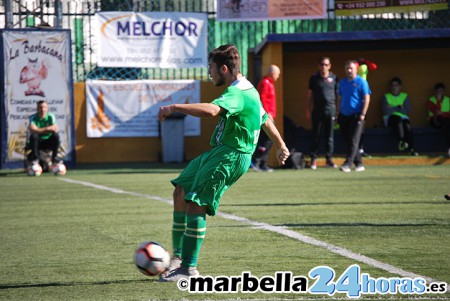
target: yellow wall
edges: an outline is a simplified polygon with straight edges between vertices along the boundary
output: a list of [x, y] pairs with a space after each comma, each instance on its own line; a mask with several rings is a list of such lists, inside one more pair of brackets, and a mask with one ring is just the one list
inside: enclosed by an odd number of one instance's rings
[[414, 127], [427, 126], [427, 110], [425, 102], [434, 93], [434, 83], [439, 82], [445, 82], [447, 89], [447, 95], [450, 91], [450, 84], [448, 73], [450, 66], [449, 49], [412, 49], [410, 50], [344, 51], [286, 53], [283, 58], [284, 98], [284, 108], [286, 116], [290, 117], [297, 125], [306, 128], [311, 128], [310, 122], [307, 122], [305, 115], [305, 103], [309, 77], [318, 70], [318, 59], [322, 56], [329, 56], [332, 61], [332, 71], [341, 78], [344, 76], [344, 64], [346, 60], [354, 58], [363, 57], [377, 63], [378, 69], [368, 74], [368, 81], [372, 92], [371, 101], [367, 117], [367, 127], [382, 126], [381, 101], [384, 94], [389, 91], [389, 80], [397, 75], [403, 80], [402, 90], [409, 94], [412, 107], [411, 121]]
[[[74, 97], [76, 144], [76, 152], [77, 162], [81, 163], [108, 162], [154, 162], [158, 161], [158, 155], [161, 151], [161, 142], [159, 138], [86, 138], [86, 106], [85, 83], [76, 83], [74, 86]], [[185, 142], [185, 154], [187, 160], [191, 160], [199, 154], [209, 148], [209, 140], [214, 127], [219, 119], [216, 118], [203, 118], [201, 121], [201, 136], [197, 137], [186, 137]], [[205, 102], [209, 102], [216, 98], [223, 92], [224, 88], [218, 88], [209, 82], [201, 82], [201, 100]]]
[[[283, 133], [282, 120], [283, 114], [291, 118], [297, 125], [309, 129], [311, 124], [305, 120], [305, 102], [308, 82], [310, 75], [316, 72], [318, 58], [322, 56], [330, 56], [332, 60], [332, 71], [341, 78], [344, 74], [344, 62], [350, 58], [364, 57], [375, 62], [378, 66], [377, 70], [369, 73], [368, 79], [373, 94], [367, 120], [367, 127], [382, 126], [381, 111], [381, 97], [387, 92], [390, 79], [395, 76], [399, 76], [403, 81], [403, 91], [409, 93], [413, 111], [411, 117], [413, 126], [427, 126], [426, 120], [427, 116], [425, 101], [433, 92], [434, 84], [439, 81], [444, 82], [450, 92], [450, 84], [447, 73], [450, 68], [450, 61], [448, 55], [448, 49], [370, 51], [358, 52], [348, 51], [287, 53], [283, 55], [281, 43], [270, 43], [263, 48], [261, 72], [265, 73], [269, 64], [278, 64], [281, 68], [281, 78], [275, 83], [277, 94], [277, 117], [276, 124], [278, 129]], [[161, 142], [159, 138], [86, 138], [86, 110], [85, 83], [78, 83], [74, 85], [75, 99], [75, 114], [76, 150], [77, 162], [83, 163], [104, 162], [154, 162], [158, 160], [158, 156], [161, 151]], [[186, 159], [190, 160], [209, 148], [209, 139], [218, 118], [202, 118], [201, 123], [201, 137], [185, 137], [185, 149]], [[201, 101], [210, 102], [223, 92], [224, 87], [214, 87], [211, 82], [201, 82]], [[276, 160], [273, 149], [269, 163], [275, 166]]]

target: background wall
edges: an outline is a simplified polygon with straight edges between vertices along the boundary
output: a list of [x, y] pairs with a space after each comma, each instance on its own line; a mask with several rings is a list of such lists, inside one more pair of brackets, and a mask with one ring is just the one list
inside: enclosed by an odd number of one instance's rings
[[[341, 78], [344, 76], [344, 62], [350, 58], [364, 57], [376, 63], [379, 69], [369, 73], [368, 79], [372, 92], [371, 102], [367, 119], [367, 128], [382, 127], [381, 98], [388, 91], [390, 78], [398, 76], [403, 80], [403, 90], [409, 94], [412, 106], [411, 120], [414, 127], [427, 127], [427, 113], [426, 100], [432, 95], [434, 84], [440, 81], [445, 83], [447, 87], [447, 95], [450, 91], [450, 83], [448, 75], [450, 68], [450, 61], [448, 57], [448, 49], [434, 49], [374, 51], [343, 51], [282, 53], [281, 43], [268, 44], [268, 50], [263, 54], [261, 71], [265, 74], [268, 64], [275, 63], [281, 66], [282, 75], [276, 83], [278, 100], [277, 104], [278, 110], [277, 126], [282, 133], [281, 117], [283, 113], [294, 121], [297, 125], [307, 129], [311, 128], [310, 122], [305, 118], [306, 94], [310, 75], [318, 70], [317, 62], [320, 57], [325, 55], [331, 57], [332, 63], [332, 71]], [[75, 120], [77, 161], [81, 163], [98, 162], [130, 162], [159, 161], [161, 150], [161, 138], [86, 138], [86, 114], [85, 83], [77, 83], [74, 88], [75, 96]], [[185, 159], [190, 160], [202, 152], [209, 148], [210, 136], [218, 120], [217, 118], [201, 119], [201, 137], [185, 137]], [[214, 87], [211, 82], [201, 82], [201, 102], [210, 102], [223, 92], [224, 87]], [[273, 151], [270, 160], [270, 164], [276, 164]]]
[[309, 52], [284, 53], [283, 61], [284, 107], [285, 115], [292, 119], [297, 125], [308, 129], [312, 128], [310, 122], [305, 118], [306, 99], [309, 77], [318, 70], [318, 59], [322, 56], [330, 56], [332, 63], [332, 72], [343, 78], [344, 74], [344, 64], [346, 60], [355, 58], [363, 57], [376, 63], [378, 67], [376, 71], [369, 72], [368, 81], [372, 92], [370, 105], [367, 117], [367, 127], [382, 127], [381, 99], [389, 90], [389, 81], [396, 76], [400, 77], [403, 81], [402, 90], [408, 93], [412, 107], [411, 119], [413, 127], [427, 127], [427, 113], [426, 100], [434, 93], [434, 86], [436, 82], [444, 82], [447, 88], [447, 96], [450, 92], [450, 80], [448, 73], [450, 66], [449, 49], [412, 49], [409, 50], [347, 51]]

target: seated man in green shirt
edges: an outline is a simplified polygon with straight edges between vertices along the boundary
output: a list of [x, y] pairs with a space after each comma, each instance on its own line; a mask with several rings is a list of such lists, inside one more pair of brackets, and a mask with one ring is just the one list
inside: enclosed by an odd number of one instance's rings
[[39, 150], [46, 149], [52, 151], [51, 162], [49, 166], [56, 163], [56, 158], [60, 144], [59, 134], [58, 133], [59, 129], [57, 124], [55, 115], [48, 112], [48, 105], [46, 101], [42, 100], [37, 103], [37, 113], [30, 116], [29, 123], [29, 131], [30, 135], [28, 145], [31, 150], [31, 159], [33, 163], [39, 161]]

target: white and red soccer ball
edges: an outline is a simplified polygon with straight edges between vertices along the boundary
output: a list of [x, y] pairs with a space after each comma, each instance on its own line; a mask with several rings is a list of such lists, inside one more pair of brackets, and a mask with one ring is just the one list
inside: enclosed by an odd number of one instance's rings
[[59, 163], [54, 164], [50, 167], [52, 172], [57, 176], [60, 175], [60, 176], [64, 176], [66, 174], [67, 170], [65, 165], [61, 162]]
[[145, 242], [140, 244], [136, 250], [134, 260], [137, 267], [142, 274], [149, 276], [156, 276], [160, 274], [165, 271], [168, 267], [170, 263], [170, 256], [167, 250], [156, 242]]
[[30, 176], [40, 176], [42, 174], [43, 170], [40, 164], [38, 163], [32, 163], [34, 164], [30, 164], [27, 168], [27, 174]]

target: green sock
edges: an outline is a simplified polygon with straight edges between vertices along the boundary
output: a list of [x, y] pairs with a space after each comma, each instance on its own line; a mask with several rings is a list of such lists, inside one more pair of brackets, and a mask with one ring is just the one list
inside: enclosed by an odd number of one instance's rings
[[186, 230], [184, 234], [183, 240], [182, 255], [182, 265], [189, 267], [197, 267], [198, 256], [205, 236], [206, 230], [206, 214], [196, 214], [194, 215], [187, 215], [187, 225]]
[[172, 238], [172, 244], [174, 255], [175, 256], [177, 256], [181, 258], [182, 252], [183, 237], [186, 227], [186, 214], [187, 213], [183, 212], [174, 211], [173, 214]]

